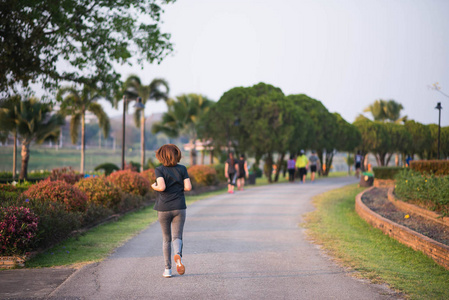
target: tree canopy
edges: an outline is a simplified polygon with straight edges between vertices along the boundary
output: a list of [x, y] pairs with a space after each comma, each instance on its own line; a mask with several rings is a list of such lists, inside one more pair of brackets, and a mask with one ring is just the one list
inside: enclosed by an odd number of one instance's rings
[[[167, 4], [176, 0], [123, 0], [119, 1], [85, 0], [66, 0], [58, 1], [38, 0], [34, 1], [22, 0], [3, 0], [0, 5], [0, 89], [2, 96], [12, 92], [17, 85], [26, 86], [32, 81], [41, 81], [45, 87], [55, 86], [60, 80], [90, 85], [97, 84], [97, 88], [105, 90], [118, 87], [120, 76], [113, 68], [114, 63], [122, 64], [136, 62], [141, 65], [144, 61], [159, 62], [171, 51], [170, 34], [160, 32], [160, 26], [162, 10], [161, 4]], [[57, 67], [60, 62], [63, 67]]]

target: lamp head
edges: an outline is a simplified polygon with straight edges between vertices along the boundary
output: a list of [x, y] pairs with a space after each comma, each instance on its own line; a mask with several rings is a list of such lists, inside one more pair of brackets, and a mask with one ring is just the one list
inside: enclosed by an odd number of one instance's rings
[[434, 108], [440, 110], [442, 109], [441, 102], [438, 102], [436, 107]]
[[134, 106], [135, 108], [140, 109], [144, 109], [145, 107], [146, 106], [142, 103], [142, 99], [141, 97], [137, 97], [137, 101]]

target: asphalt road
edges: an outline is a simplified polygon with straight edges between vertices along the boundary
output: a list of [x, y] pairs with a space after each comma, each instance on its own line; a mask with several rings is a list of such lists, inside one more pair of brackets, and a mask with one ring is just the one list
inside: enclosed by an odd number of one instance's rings
[[314, 195], [355, 182], [355, 178], [332, 178], [304, 184], [282, 184], [252, 188], [233, 194], [224, 194], [194, 203], [188, 208], [184, 237], [183, 261], [186, 266], [186, 274], [182, 276], [177, 275], [169, 279], [161, 277], [164, 270], [161, 243], [162, 239], [159, 224], [154, 224], [120, 248], [103, 262], [86, 266], [75, 272], [61, 285], [50, 294], [50, 298], [63, 299], [263, 299], [390, 299], [398, 297], [385, 287], [371, 284], [354, 278], [324, 255], [318, 247], [307, 240], [304, 231], [299, 225], [303, 214], [312, 210], [311, 199]]

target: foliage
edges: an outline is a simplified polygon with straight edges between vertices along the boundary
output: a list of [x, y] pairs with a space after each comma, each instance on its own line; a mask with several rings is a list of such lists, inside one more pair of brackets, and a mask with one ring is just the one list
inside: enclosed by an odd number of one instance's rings
[[215, 168], [215, 169], [219, 182], [225, 182], [226, 180], [225, 174], [224, 173], [225, 169], [225, 165], [220, 163], [221, 164], [216, 164], [212, 166]]
[[371, 112], [375, 121], [390, 121], [398, 123], [400, 122], [404, 122], [407, 120], [407, 116], [400, 118], [400, 113], [403, 108], [402, 104], [401, 104], [393, 100], [388, 101], [380, 99], [375, 101], [372, 105], [368, 106], [364, 111], [367, 112]]
[[[426, 151], [425, 159], [438, 159], [438, 125], [434, 124], [427, 125], [429, 129], [431, 134], [431, 139], [432, 141], [427, 150]], [[449, 158], [449, 126], [445, 127], [440, 127], [440, 159]]]
[[152, 133], [157, 133], [161, 132], [170, 137], [178, 137], [181, 135], [186, 135], [193, 146], [190, 152], [190, 165], [196, 165], [196, 152], [195, 145], [198, 138], [199, 123], [203, 115], [207, 113], [214, 102], [201, 95], [195, 94], [185, 94], [177, 97], [175, 102], [174, 100], [167, 102], [169, 111], [163, 114], [161, 122], [153, 124]]
[[431, 134], [429, 127], [423, 124], [411, 120], [404, 123], [406, 129], [411, 136], [412, 140], [409, 150], [406, 152], [412, 155], [418, 154], [420, 158], [424, 158], [424, 155], [426, 151], [432, 143], [432, 139]]
[[7, 255], [22, 254], [29, 251], [37, 235], [38, 221], [39, 219], [30, 209], [22, 207], [0, 207], [0, 255]]
[[64, 204], [67, 211], [77, 211], [82, 212], [86, 211], [87, 207], [87, 196], [76, 187], [64, 181], [60, 180], [55, 181], [45, 180], [33, 185], [26, 191], [22, 195], [23, 198], [29, 198], [29, 200], [33, 202], [35, 201], [40, 202], [44, 204], [47, 201], [60, 203]]
[[143, 172], [139, 173], [143, 176], [149, 180], [150, 184], [152, 184], [156, 182], [156, 178], [155, 169], [153, 168], [149, 169], [148, 169]]
[[116, 208], [121, 200], [121, 193], [120, 189], [106, 179], [106, 178], [102, 176], [100, 177], [92, 177], [83, 179], [74, 185], [87, 196], [88, 202], [101, 206], [109, 208]]
[[12, 107], [0, 110], [0, 120], [2, 120], [5, 114], [8, 114], [8, 109], [15, 109], [14, 121], [19, 135], [22, 139], [22, 161], [19, 179], [27, 179], [28, 163], [30, 155], [30, 146], [31, 142], [41, 143], [48, 139], [55, 139], [59, 134], [60, 126], [64, 124], [64, 118], [58, 114], [52, 114], [52, 106], [41, 102], [35, 98], [26, 99], [28, 100], [21, 101]]
[[396, 181], [395, 194], [402, 200], [411, 202], [424, 207], [441, 213], [446, 216], [449, 215], [449, 175], [439, 177], [434, 175], [425, 174], [406, 168], [395, 177]]
[[144, 196], [150, 189], [150, 184], [149, 180], [139, 174], [139, 173], [131, 171], [121, 170], [123, 171], [118, 171], [111, 174], [106, 178], [110, 181], [117, 186], [120, 187], [122, 191], [130, 194]]
[[374, 177], [377, 179], [394, 179], [396, 175], [397, 174], [404, 169], [401, 167], [374, 167], [373, 169]]
[[423, 174], [433, 174], [437, 176], [445, 175], [449, 175], [449, 161], [447, 160], [415, 160], [410, 162], [410, 168]]
[[130, 162], [126, 164], [125, 162], [125, 170], [136, 172], [138, 172], [140, 169], [141, 164], [140, 166], [140, 164], [132, 161], [130, 161]]
[[361, 135], [361, 143], [359, 149], [363, 157], [364, 156], [371, 152], [375, 154], [378, 161], [378, 165], [381, 166], [385, 165], [385, 159], [386, 153], [392, 152], [392, 142], [388, 131], [384, 123], [371, 121], [365, 118], [366, 119], [359, 119], [353, 123], [355, 124]]
[[104, 170], [105, 177], [111, 174], [112, 172], [120, 170], [120, 168], [116, 165], [112, 163], [104, 163], [95, 167], [94, 171]]
[[209, 165], [195, 165], [188, 168], [188, 174], [192, 181], [192, 183], [195, 187], [204, 186], [210, 186], [218, 184], [218, 178], [217, 173], [214, 167]]
[[50, 181], [54, 181], [61, 180], [73, 185], [84, 177], [84, 175], [78, 173], [69, 166], [70, 167], [65, 167], [61, 168], [53, 169], [49, 177]]
[[[56, 86], [61, 80], [86, 84], [98, 81], [98, 87], [103, 90], [112, 90], [118, 87], [120, 76], [114, 69], [114, 64], [129, 64], [136, 62], [142, 66], [144, 61], [151, 62], [159, 62], [173, 50], [169, 35], [160, 31], [161, 16], [163, 11], [159, 3], [167, 4], [175, 0], [144, 0], [105, 1], [71, 0], [52, 2], [42, 0], [31, 1], [23, 0], [6, 0], [1, 3], [0, 18], [0, 36], [2, 41], [0, 49], [0, 74], [5, 75], [0, 78], [0, 90], [4, 91], [17, 85], [27, 86], [29, 82], [42, 81], [47, 88]], [[61, 61], [65, 63], [58, 67], [56, 63]]]

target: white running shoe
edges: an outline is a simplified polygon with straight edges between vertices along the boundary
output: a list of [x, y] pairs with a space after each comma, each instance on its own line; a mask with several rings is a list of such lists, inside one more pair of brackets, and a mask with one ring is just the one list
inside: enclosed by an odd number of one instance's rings
[[167, 278], [171, 278], [172, 276], [172, 270], [170, 269], [165, 269], [164, 274], [163, 272], [163, 277]]

